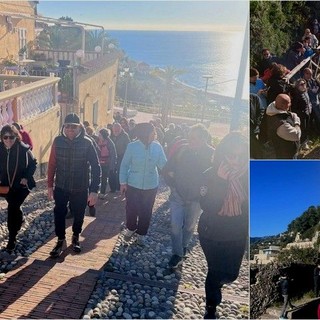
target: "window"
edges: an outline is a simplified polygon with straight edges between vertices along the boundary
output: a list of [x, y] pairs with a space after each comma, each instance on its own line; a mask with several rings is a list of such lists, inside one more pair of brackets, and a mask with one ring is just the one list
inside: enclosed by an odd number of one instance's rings
[[109, 87], [108, 92], [108, 98], [107, 107], [107, 111], [112, 110], [113, 104], [113, 87], [111, 87], [113, 86]]
[[27, 35], [27, 29], [23, 28], [19, 28], [19, 50], [24, 49], [22, 48], [26, 48], [27, 42], [26, 33]]
[[99, 105], [98, 101], [95, 101], [93, 104], [93, 125], [94, 127], [98, 125], [98, 115]]

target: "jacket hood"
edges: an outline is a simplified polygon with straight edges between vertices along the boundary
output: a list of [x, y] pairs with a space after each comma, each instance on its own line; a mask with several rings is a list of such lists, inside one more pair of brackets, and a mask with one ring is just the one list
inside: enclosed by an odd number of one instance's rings
[[288, 112], [284, 110], [280, 110], [275, 107], [275, 101], [268, 105], [268, 106], [266, 110], [266, 114], [270, 116], [273, 116], [279, 114], [287, 113]]

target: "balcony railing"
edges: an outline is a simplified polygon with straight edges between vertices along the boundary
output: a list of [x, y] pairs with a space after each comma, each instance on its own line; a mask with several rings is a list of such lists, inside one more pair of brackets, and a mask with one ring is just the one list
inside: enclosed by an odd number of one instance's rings
[[0, 128], [6, 124], [23, 120], [29, 119], [38, 115], [57, 105], [58, 101], [58, 89], [57, 85], [60, 79], [57, 77], [35, 77], [0, 75]]

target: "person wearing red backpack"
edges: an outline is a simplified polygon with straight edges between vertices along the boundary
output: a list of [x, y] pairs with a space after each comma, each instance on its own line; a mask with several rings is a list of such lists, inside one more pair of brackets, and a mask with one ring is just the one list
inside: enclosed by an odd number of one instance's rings
[[101, 180], [101, 185], [99, 197], [101, 200], [105, 197], [108, 180], [110, 171], [114, 171], [116, 166], [116, 162], [117, 158], [115, 146], [113, 142], [110, 138], [108, 129], [103, 128], [99, 132], [98, 145], [99, 149], [99, 161], [101, 168], [102, 173]]

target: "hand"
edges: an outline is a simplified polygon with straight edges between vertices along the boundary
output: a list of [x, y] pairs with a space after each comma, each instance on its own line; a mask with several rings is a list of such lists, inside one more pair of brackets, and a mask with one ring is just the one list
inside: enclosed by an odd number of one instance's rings
[[27, 179], [26, 178], [22, 178], [20, 182], [21, 185], [27, 186]]
[[125, 194], [127, 190], [127, 184], [121, 184], [120, 187], [120, 191], [122, 195], [126, 195]]
[[88, 200], [87, 201], [89, 206], [94, 206], [96, 203], [98, 198], [98, 194], [93, 192], [91, 192], [88, 197]]
[[49, 201], [53, 200], [53, 188], [52, 187], [48, 187], [48, 200], [51, 200]]
[[293, 125], [300, 125], [300, 118], [296, 115], [298, 114], [292, 113]]

